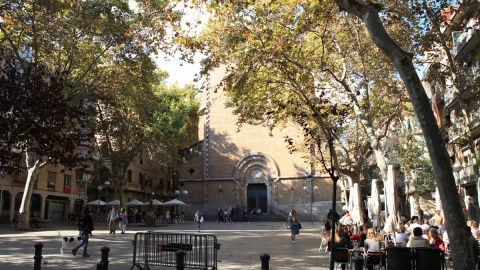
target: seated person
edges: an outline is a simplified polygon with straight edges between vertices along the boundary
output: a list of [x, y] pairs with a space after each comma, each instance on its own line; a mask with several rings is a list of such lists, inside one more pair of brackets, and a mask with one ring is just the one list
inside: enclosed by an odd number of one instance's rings
[[261, 208], [257, 208], [256, 213], [257, 214], [261, 214]]
[[[367, 254], [369, 250], [373, 250], [380, 251], [381, 249], [381, 243], [379, 239], [377, 237], [373, 228], [369, 228], [367, 231], [367, 238], [364, 242], [364, 248], [365, 254]], [[379, 262], [378, 258], [377, 260], [367, 260], [368, 262], [373, 263], [379, 263]], [[373, 269], [373, 267], [374, 266], [371, 265], [367, 266], [367, 269]]]
[[422, 236], [422, 228], [420, 227], [415, 227], [413, 230], [413, 237], [411, 238], [410, 239], [407, 244], [407, 247], [430, 247], [430, 245], [428, 241], [424, 238]]
[[399, 229], [396, 234], [396, 235], [395, 239], [397, 244], [401, 244], [400, 245], [405, 247], [407, 245], [408, 239], [408, 235], [407, 235], [405, 226], [402, 224], [400, 224]]
[[373, 228], [369, 228], [367, 231], [366, 239], [364, 242], [364, 249], [366, 254], [368, 251], [369, 250], [380, 250], [381, 248], [380, 240], [377, 237]]
[[29, 226], [32, 227], [34, 226], [38, 228], [40, 227], [40, 225], [38, 221], [35, 216], [34, 212], [31, 212], [30, 216], [29, 217]]
[[355, 241], [360, 244], [361, 240], [361, 236], [364, 232], [362, 231], [364, 230], [363, 227], [365, 226], [361, 225], [359, 228], [360, 233], [351, 235], [350, 238], [351, 241]]
[[[351, 249], [352, 247], [351, 241], [349, 239], [345, 238], [345, 233], [347, 229], [346, 227], [342, 225], [338, 231], [336, 230], [334, 243], [334, 247], [336, 248], [341, 247], [345, 247]], [[328, 244], [328, 249], [330, 252], [331, 248], [331, 239], [332, 237], [331, 236], [327, 238]]]
[[445, 247], [444, 243], [440, 237], [439, 238], [438, 231], [435, 229], [431, 229], [430, 232], [430, 237], [427, 239], [432, 247], [439, 248], [443, 251], [445, 251]]

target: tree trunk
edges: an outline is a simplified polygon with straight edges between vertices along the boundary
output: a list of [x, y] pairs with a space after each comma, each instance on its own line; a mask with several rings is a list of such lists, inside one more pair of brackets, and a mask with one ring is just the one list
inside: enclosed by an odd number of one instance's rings
[[26, 182], [23, 195], [21, 204], [19, 210], [19, 220], [18, 229], [22, 231], [30, 231], [29, 219], [31, 199], [33, 192], [36, 177], [38, 173], [40, 166], [40, 160], [36, 160], [30, 167], [31, 162], [30, 157], [26, 152], [27, 175]]
[[454, 269], [475, 269], [475, 263], [473, 253], [469, 244], [469, 240], [467, 234], [468, 229], [463, 218], [462, 211], [457, 192], [451, 192], [456, 190], [452, 167], [440, 131], [430, 107], [429, 101], [414, 67], [412, 61], [412, 56], [401, 48], [387, 33], [378, 15], [378, 11], [364, 1], [352, 0], [335, 0], [335, 3], [342, 9], [359, 17], [365, 24], [365, 26], [372, 40], [391, 60], [394, 64], [406, 87], [423, 132], [431, 160], [445, 213], [445, 220], [446, 228], [452, 248], [451, 252], [454, 265]]

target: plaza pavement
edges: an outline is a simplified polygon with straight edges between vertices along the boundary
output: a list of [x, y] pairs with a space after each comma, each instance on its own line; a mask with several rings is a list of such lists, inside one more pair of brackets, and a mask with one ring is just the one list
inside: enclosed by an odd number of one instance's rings
[[[176, 224], [150, 227], [146, 227], [139, 224], [129, 224], [125, 236], [119, 233], [110, 235], [107, 226], [103, 223], [95, 222], [95, 229], [89, 242], [88, 253], [92, 256], [88, 258], [82, 258], [83, 247], [79, 250], [79, 254], [74, 257], [71, 253], [71, 248], [66, 249], [64, 255], [60, 254], [61, 243], [58, 239], [58, 230], [64, 236], [73, 236], [78, 235], [77, 226], [62, 222], [50, 222], [46, 228], [35, 228], [28, 232], [22, 232], [12, 228], [7, 224], [0, 224], [0, 269], [6, 270], [13, 269], [33, 269], [34, 244], [40, 242], [44, 243], [42, 269], [96, 269], [96, 265], [100, 261], [101, 253], [100, 248], [107, 245], [111, 250], [109, 256], [109, 270], [116, 270], [130, 269], [132, 265], [132, 256], [133, 250], [132, 241], [136, 232], [144, 232], [150, 230], [158, 230], [176, 232], [196, 233], [196, 224], [192, 221], [187, 221], [183, 224]], [[261, 269], [260, 255], [266, 253], [270, 255], [270, 269], [296, 269], [300, 270], [323, 269], [328, 269], [328, 253], [319, 250], [321, 223], [303, 222], [301, 231], [295, 244], [290, 243], [290, 230], [286, 229], [285, 222], [218, 223], [205, 221], [202, 225], [201, 233], [214, 234], [221, 245], [218, 255], [218, 269]], [[150, 269], [174, 269], [176, 268], [153, 267]]]

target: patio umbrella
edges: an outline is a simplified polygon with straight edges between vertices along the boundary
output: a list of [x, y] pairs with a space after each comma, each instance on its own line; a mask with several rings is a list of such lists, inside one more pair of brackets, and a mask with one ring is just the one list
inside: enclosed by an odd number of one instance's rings
[[185, 205], [185, 203], [177, 199], [173, 199], [173, 200], [163, 203], [166, 205]]
[[380, 198], [379, 189], [377, 179], [373, 179], [372, 181], [371, 188], [371, 200], [369, 212], [370, 214], [370, 218], [372, 219], [373, 227], [377, 228], [382, 226], [382, 224], [380, 216], [381, 209]]
[[388, 233], [392, 233], [395, 232], [399, 225], [399, 221], [397, 215], [397, 199], [396, 184], [394, 170], [393, 165], [388, 165], [387, 178], [386, 188], [387, 196], [386, 196], [388, 212], [388, 217], [385, 224], [384, 231]]
[[96, 205], [103, 206], [107, 204], [103, 201], [98, 199], [97, 200], [90, 202], [87, 203], [87, 205]]
[[[152, 205], [166, 205], [160, 201], [156, 199], [155, 198], [152, 202]], [[150, 201], [148, 201], [144, 203], [140, 203], [143, 205], [149, 205]]]
[[439, 210], [440, 210], [442, 217], [443, 215], [443, 208], [441, 203], [439, 191], [437, 186], [436, 188], [435, 195], [435, 202], [436, 208], [434, 209]]
[[143, 205], [143, 202], [140, 201], [135, 199], [136, 200], [133, 200], [129, 202], [125, 203], [125, 205], [130, 206], [134, 206]]
[[116, 199], [116, 200], [111, 201], [106, 204], [108, 205], [120, 205], [120, 201]]

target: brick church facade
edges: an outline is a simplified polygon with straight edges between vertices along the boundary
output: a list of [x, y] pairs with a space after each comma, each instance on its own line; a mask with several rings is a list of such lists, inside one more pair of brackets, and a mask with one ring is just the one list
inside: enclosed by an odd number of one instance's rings
[[[225, 107], [226, 99], [222, 89], [217, 87], [223, 76], [223, 69], [219, 68], [209, 77], [204, 95], [205, 113], [199, 121], [199, 141], [183, 152], [183, 162], [179, 170], [179, 177], [180, 199], [189, 205], [182, 207], [186, 214], [193, 214], [196, 209], [200, 209], [206, 216], [215, 217], [217, 212], [218, 208], [229, 209], [238, 206], [241, 211], [246, 208], [248, 212], [254, 208], [261, 208], [262, 214], [286, 216], [292, 208], [296, 209], [298, 214], [305, 220], [322, 220], [331, 207], [332, 193], [332, 180], [326, 175], [316, 175], [314, 170], [310, 171], [300, 153], [290, 154], [286, 146], [285, 136], [300, 140], [303, 136], [300, 129], [292, 123], [281, 129], [274, 129], [271, 135], [269, 128], [261, 125], [244, 125], [239, 129], [236, 124], [237, 120], [231, 109]], [[339, 210], [342, 204], [337, 203]], [[338, 193], [337, 200], [341, 199]]]

